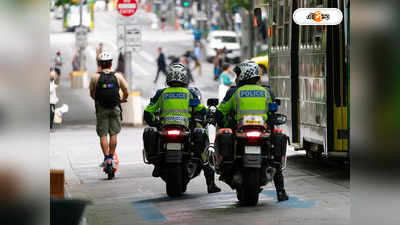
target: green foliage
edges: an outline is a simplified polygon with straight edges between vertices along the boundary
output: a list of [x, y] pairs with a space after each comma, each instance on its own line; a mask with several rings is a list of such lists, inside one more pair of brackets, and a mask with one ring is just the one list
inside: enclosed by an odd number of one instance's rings
[[228, 11], [233, 12], [234, 8], [240, 8], [242, 7], [248, 10], [251, 10], [251, 4], [252, 0], [227, 0], [229, 1], [224, 1], [224, 6], [227, 12]]
[[[225, 1], [224, 2], [224, 6], [225, 10], [229, 12], [233, 12], [234, 10], [234, 8], [244, 8], [250, 11], [253, 10], [252, 7], [252, 0], [227, 0]], [[270, 1], [268, 0], [259, 1], [255, 1], [257, 2], [256, 4], [264, 3], [268, 3]]]
[[56, 0], [55, 5], [55, 6], [59, 7], [57, 6], [63, 6], [65, 7], [67, 5], [75, 5], [79, 4], [79, 0], [78, 2], [72, 2], [72, 0]]

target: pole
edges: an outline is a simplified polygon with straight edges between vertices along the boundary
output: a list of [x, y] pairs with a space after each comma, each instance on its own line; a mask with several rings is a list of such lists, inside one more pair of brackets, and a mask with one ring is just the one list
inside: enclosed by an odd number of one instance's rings
[[249, 50], [250, 58], [253, 57], [254, 57], [255, 43], [255, 36], [256, 29], [254, 27], [254, 15], [253, 11], [254, 7], [256, 4], [256, 0], [252, 0], [251, 2], [251, 6], [249, 12], [250, 19], [249, 23], [250, 27], [250, 38], [249, 36], [250, 42]]
[[132, 58], [132, 52], [130, 51], [125, 51], [125, 55], [124, 53], [125, 59], [125, 71], [128, 83], [128, 87], [129, 93], [132, 92], [133, 88], [132, 81], [132, 68], [131, 64]]
[[[79, 70], [82, 71], [83, 71], [84, 67], [83, 66], [83, 49], [84, 51], [83, 47], [79, 47], [80, 50], [79, 59], [80, 64], [79, 62], [80, 67]], [[83, 0], [80, 0], [80, 25], [78, 26], [82, 27], [83, 13]]]

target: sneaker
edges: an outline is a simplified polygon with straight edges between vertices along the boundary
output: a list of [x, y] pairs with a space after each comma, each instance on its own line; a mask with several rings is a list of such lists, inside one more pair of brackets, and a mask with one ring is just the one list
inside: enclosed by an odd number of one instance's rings
[[286, 192], [285, 191], [285, 190], [281, 191], [278, 191], [277, 193], [277, 197], [279, 202], [288, 200], [289, 198]]

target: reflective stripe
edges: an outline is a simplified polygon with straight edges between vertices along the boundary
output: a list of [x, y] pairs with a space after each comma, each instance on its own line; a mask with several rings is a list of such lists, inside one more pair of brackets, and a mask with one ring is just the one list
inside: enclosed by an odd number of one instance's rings
[[189, 113], [189, 110], [162, 110], [162, 113]]
[[269, 102], [270, 94], [268, 90], [266, 88], [267, 95], [267, 99], [265, 105], [265, 114], [267, 114], [268, 116]]
[[265, 110], [240, 110], [240, 101], [239, 92], [241, 91], [237, 91], [235, 94], [236, 102], [236, 113], [239, 114], [267, 114], [268, 116], [268, 107], [270, 95], [268, 90], [266, 90], [267, 94], [267, 98], [265, 104]]
[[243, 111], [239, 111], [238, 114], [265, 114], [265, 110], [241, 110]]
[[236, 101], [236, 114], [239, 114], [240, 110], [240, 104], [239, 91], [236, 91], [235, 95]]

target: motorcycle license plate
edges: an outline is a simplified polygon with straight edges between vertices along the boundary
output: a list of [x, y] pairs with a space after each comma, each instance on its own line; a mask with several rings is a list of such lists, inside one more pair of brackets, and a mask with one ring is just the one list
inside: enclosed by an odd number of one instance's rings
[[245, 146], [245, 154], [261, 154], [261, 147], [259, 146]]
[[182, 148], [182, 144], [180, 143], [167, 143], [166, 149], [169, 150], [181, 150]]

